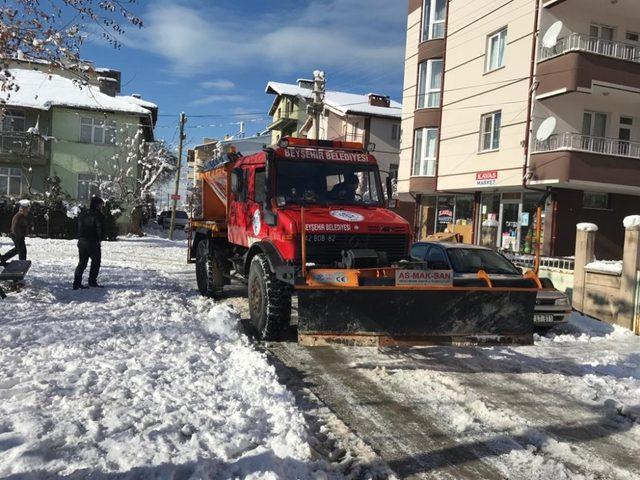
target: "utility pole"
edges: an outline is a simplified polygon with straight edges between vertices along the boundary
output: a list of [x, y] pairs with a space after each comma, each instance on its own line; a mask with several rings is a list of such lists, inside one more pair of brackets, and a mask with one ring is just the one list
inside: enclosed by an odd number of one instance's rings
[[180, 132], [179, 143], [179, 147], [177, 168], [174, 193], [172, 197], [172, 210], [170, 228], [169, 239], [173, 241], [173, 235], [175, 227], [175, 222], [180, 180], [183, 147], [183, 143], [185, 139], [184, 129], [187, 119], [184, 112], [180, 114], [179, 121]]
[[314, 74], [313, 102], [308, 108], [308, 113], [314, 117], [315, 129], [315, 139], [319, 141], [320, 133], [320, 116], [322, 114], [326, 88], [326, 80], [324, 72], [317, 70], [313, 72]]

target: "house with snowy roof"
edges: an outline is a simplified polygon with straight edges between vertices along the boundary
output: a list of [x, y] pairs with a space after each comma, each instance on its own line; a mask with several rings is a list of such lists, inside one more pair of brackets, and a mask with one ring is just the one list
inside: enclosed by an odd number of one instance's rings
[[[60, 177], [63, 192], [73, 198], [83, 201], [98, 193], [99, 180], [109, 172], [111, 160], [117, 150], [117, 144], [138, 134], [148, 141], [152, 141], [159, 108], [136, 95], [120, 95], [120, 71], [108, 69], [57, 70], [45, 63], [26, 60], [9, 60], [9, 70], [16, 89], [0, 93], [0, 104], [4, 105], [5, 116], [0, 123], [0, 194], [15, 197], [44, 193], [44, 178], [53, 175]], [[138, 173], [133, 169], [131, 175]]]
[[[400, 154], [401, 120], [402, 104], [392, 100], [387, 96], [373, 93], [365, 94], [358, 94], [327, 90], [325, 94], [323, 111], [319, 123], [319, 140], [338, 140], [362, 143], [367, 150], [372, 151], [378, 162], [383, 183], [390, 174], [393, 179], [397, 178]], [[311, 103], [313, 94], [313, 80], [299, 79], [296, 84], [269, 82], [266, 88], [266, 94], [276, 95], [268, 114], [273, 118], [269, 127], [274, 145], [281, 138], [287, 136], [309, 138], [315, 138], [315, 119], [307, 114], [307, 106]], [[413, 208], [403, 203], [398, 206], [398, 212], [411, 222], [413, 221]]]

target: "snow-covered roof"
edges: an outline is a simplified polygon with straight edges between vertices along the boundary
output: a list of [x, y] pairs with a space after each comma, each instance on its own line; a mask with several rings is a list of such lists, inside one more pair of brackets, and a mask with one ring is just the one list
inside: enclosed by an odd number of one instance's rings
[[44, 110], [48, 110], [52, 107], [57, 106], [72, 107], [104, 111], [111, 111], [144, 115], [149, 115], [150, 111], [138, 104], [120, 97], [112, 97], [101, 92], [97, 86], [89, 85], [80, 85], [70, 79], [54, 73], [51, 74], [37, 70], [11, 68], [10, 72], [19, 88], [18, 92], [0, 92], [0, 101], [4, 101], [8, 106], [17, 106]]
[[154, 103], [150, 102], [141, 98], [129, 95], [123, 95], [121, 96], [119, 95], [115, 98], [121, 99], [127, 102], [149, 109], [156, 109], [159, 107]]
[[[357, 114], [401, 118], [402, 108], [402, 104], [391, 99], [389, 107], [377, 106], [370, 105], [369, 100], [369, 95], [355, 94], [328, 90], [325, 94], [325, 105], [343, 114]], [[298, 85], [275, 82], [268, 82], [265, 93], [281, 95], [295, 96], [299, 95], [307, 99], [312, 99], [312, 91], [306, 88], [300, 87]]]

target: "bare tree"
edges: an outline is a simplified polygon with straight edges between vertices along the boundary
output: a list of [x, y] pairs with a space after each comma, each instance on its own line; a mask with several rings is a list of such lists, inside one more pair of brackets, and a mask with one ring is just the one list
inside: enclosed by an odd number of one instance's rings
[[177, 157], [168, 147], [164, 141], [148, 142], [144, 140], [142, 130], [138, 130], [134, 135], [125, 136], [123, 141], [116, 143], [117, 151], [110, 159], [104, 162], [95, 161], [93, 170], [96, 176], [95, 185], [104, 197], [114, 200], [128, 210], [132, 216], [131, 228], [134, 233], [140, 233], [140, 224], [136, 217], [141, 208], [145, 206], [152, 192], [154, 186], [167, 181], [175, 172], [178, 162]]
[[0, 0], [0, 87], [0, 91], [9, 92], [18, 90], [19, 86], [12, 79], [8, 66], [8, 60], [14, 58], [26, 58], [43, 61], [50, 65], [52, 69], [69, 69], [77, 71], [79, 75], [84, 71], [79, 56], [79, 50], [87, 35], [89, 29], [98, 30], [103, 38], [116, 49], [121, 47], [119, 39], [124, 32], [123, 23], [142, 28], [142, 20], [131, 12], [130, 7], [138, 0]]

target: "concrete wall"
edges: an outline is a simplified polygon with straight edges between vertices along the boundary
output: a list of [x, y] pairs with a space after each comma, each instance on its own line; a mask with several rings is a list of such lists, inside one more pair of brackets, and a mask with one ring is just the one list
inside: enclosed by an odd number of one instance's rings
[[575, 257], [574, 286], [573, 307], [577, 310], [606, 322], [619, 325], [632, 330], [640, 335], [638, 320], [640, 289], [640, 226], [631, 226], [625, 229], [624, 249], [622, 263], [622, 270], [621, 274], [599, 271], [585, 266], [595, 258], [594, 251], [598, 231], [577, 231]]

